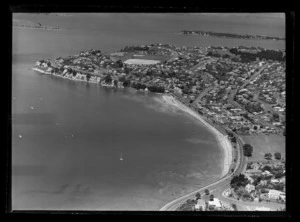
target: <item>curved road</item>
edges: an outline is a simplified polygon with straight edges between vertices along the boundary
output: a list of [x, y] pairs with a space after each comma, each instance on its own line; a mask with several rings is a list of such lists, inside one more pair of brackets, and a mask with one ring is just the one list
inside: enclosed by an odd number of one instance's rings
[[233, 173], [226, 176], [211, 184], [201, 188], [183, 196], [176, 199], [168, 203], [161, 208], [160, 211], [175, 211], [181, 204], [185, 203], [188, 199], [192, 199], [195, 198], [195, 194], [198, 192], [202, 195], [205, 189], [213, 190], [220, 189], [223, 191], [229, 188], [230, 186], [230, 182], [232, 177], [241, 173], [244, 172], [245, 168], [245, 163], [246, 163], [242, 148], [244, 143], [243, 141], [237, 134], [233, 133], [236, 136], [237, 140], [237, 148], [239, 156], [238, 161], [238, 163], [234, 172]]

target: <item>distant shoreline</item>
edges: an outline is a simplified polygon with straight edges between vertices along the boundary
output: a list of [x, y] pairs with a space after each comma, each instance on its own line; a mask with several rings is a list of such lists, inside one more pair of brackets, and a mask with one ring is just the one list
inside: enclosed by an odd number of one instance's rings
[[173, 96], [164, 94], [162, 97], [164, 101], [171, 105], [175, 106], [181, 110], [196, 118], [198, 120], [215, 135], [219, 145], [223, 151], [224, 156], [223, 163], [223, 167], [221, 175], [221, 178], [225, 176], [225, 175], [229, 173], [230, 167], [232, 163], [233, 158], [232, 157], [232, 146], [228, 138], [221, 133], [215, 128], [210, 124], [205, 121], [200, 115], [179, 101], [175, 98]]
[[189, 30], [183, 30], [185, 31], [181, 31], [180, 34], [185, 35], [195, 35], [200, 36], [211, 37], [237, 39], [253, 40], [257, 39], [258, 40], [262, 40], [285, 41], [285, 38], [281, 37], [271, 36], [255, 35], [245, 34], [224, 33], [209, 31], [205, 31], [197, 30], [199, 31]]
[[13, 25], [13, 27], [18, 28], [24, 28], [28, 29], [43, 30], [56, 31], [71, 30], [69, 29], [65, 29], [57, 27], [51, 27], [45, 26], [37, 27], [31, 26], [17, 25]]

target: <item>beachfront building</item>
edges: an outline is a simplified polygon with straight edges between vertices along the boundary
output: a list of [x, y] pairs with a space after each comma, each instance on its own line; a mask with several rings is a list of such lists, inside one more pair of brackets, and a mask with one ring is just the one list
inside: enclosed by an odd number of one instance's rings
[[203, 199], [199, 199], [198, 198], [197, 203], [195, 206], [195, 210], [204, 211], [205, 209], [205, 201]]
[[217, 210], [222, 208], [222, 204], [220, 200], [218, 198], [214, 198], [213, 200], [208, 202], [209, 209], [212, 210]]

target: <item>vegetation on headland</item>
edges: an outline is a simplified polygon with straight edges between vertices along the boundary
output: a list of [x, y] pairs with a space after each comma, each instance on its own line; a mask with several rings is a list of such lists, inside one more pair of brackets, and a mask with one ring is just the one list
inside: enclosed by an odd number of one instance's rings
[[227, 33], [223, 33], [210, 31], [206, 31], [196, 30], [198, 31], [190, 30], [183, 30], [181, 33], [185, 35], [195, 35], [208, 36], [224, 38], [229, 38], [248, 39], [256, 39], [275, 40], [284, 40], [286, 39], [281, 37], [277, 37], [262, 35], [255, 35], [243, 34]]

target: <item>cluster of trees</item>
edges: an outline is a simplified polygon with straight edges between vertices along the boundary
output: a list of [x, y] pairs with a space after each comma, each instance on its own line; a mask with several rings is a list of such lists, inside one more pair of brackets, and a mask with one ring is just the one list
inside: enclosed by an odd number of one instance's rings
[[244, 105], [244, 106], [247, 111], [251, 113], [255, 112], [259, 112], [264, 110], [261, 105], [261, 104], [257, 102], [258, 103], [248, 103]]
[[127, 46], [123, 49], [121, 49], [121, 52], [127, 52], [142, 51], [148, 51], [149, 49], [149, 47], [147, 46]]
[[195, 204], [197, 203], [196, 200], [192, 199], [189, 199], [185, 202], [187, 203], [182, 204], [178, 209], [180, 211], [193, 211], [194, 209]]
[[123, 62], [121, 60], [117, 60], [112, 66], [114, 68], [122, 68], [123, 66]]
[[107, 74], [104, 78], [104, 82], [108, 84], [111, 84], [112, 83], [112, 79], [111, 75]]
[[[278, 160], [282, 159], [281, 158], [281, 153], [277, 152], [275, 153], [274, 154], [274, 158]], [[272, 158], [272, 154], [270, 153], [266, 153], [264, 156], [265, 159], [271, 160]]]
[[223, 58], [230, 58], [232, 57], [228, 54], [224, 54], [222, 55], [216, 52], [209, 51], [206, 55], [207, 56], [215, 57], [218, 58], [222, 57]]
[[270, 50], [268, 49], [260, 51], [256, 53], [244, 52], [240, 51], [236, 48], [232, 48], [229, 50], [232, 54], [239, 55], [240, 55], [241, 61], [242, 62], [251, 62], [256, 60], [256, 58], [259, 58], [261, 60], [263, 59], [268, 60], [279, 61], [283, 61], [285, 60], [285, 56], [283, 52], [281, 51]]
[[244, 144], [243, 147], [244, 155], [248, 157], [251, 157], [253, 152], [253, 147], [249, 144]]
[[165, 91], [164, 87], [160, 86], [159, 86], [151, 85], [153, 86], [148, 86], [148, 90], [151, 92], [153, 92], [164, 93]]
[[253, 200], [253, 198], [247, 190], [243, 187], [239, 187], [235, 192], [238, 197], [238, 199], [241, 198], [245, 200], [245, 199], [248, 200]]
[[137, 90], [142, 89], [144, 90], [147, 86], [144, 84], [137, 82], [139, 83], [133, 82], [132, 81], [131, 87], [137, 89]]
[[270, 153], [266, 153], [264, 157], [265, 159], [270, 160], [272, 159], [272, 154]]
[[231, 181], [230, 183], [231, 189], [232, 187], [235, 191], [240, 187], [245, 187], [248, 183], [249, 182], [247, 178], [246, 178], [244, 174], [241, 174], [234, 176]]
[[93, 55], [96, 55], [97, 53], [101, 53], [101, 50], [91, 50], [91, 52], [89, 52]]

